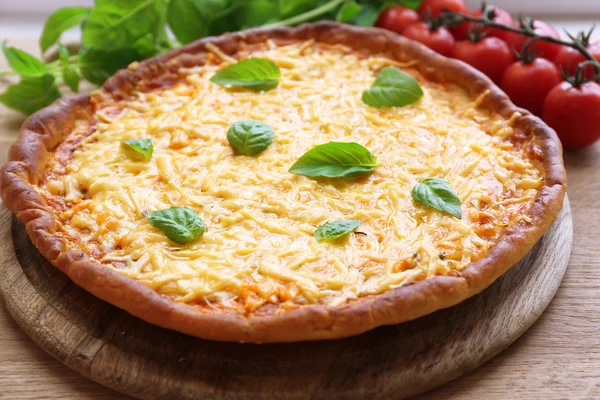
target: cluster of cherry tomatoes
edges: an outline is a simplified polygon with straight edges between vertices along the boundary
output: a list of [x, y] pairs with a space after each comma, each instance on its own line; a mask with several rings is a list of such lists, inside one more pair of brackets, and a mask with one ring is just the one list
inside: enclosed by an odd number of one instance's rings
[[[560, 69], [575, 76], [577, 66], [587, 60], [581, 52], [570, 47], [536, 39], [534, 49], [536, 57], [524, 57], [520, 61], [514, 53], [520, 53], [530, 37], [492, 27], [480, 26], [480, 35], [469, 34], [477, 30], [474, 22], [465, 22], [449, 28], [433, 23], [445, 10], [479, 18], [483, 15], [481, 9], [470, 12], [463, 0], [424, 0], [417, 11], [400, 6], [387, 9], [378, 18], [376, 26], [388, 29], [421, 43], [443, 55], [466, 62], [487, 75], [508, 94], [515, 104], [544, 119], [558, 134], [565, 148], [582, 148], [600, 139], [600, 85], [593, 80], [576, 86], [562, 79]], [[532, 24], [537, 35], [559, 38], [559, 33], [548, 23], [536, 20]], [[509, 13], [497, 7], [493, 7], [495, 17], [493, 22], [513, 27], [519, 26]], [[600, 42], [586, 43], [590, 54], [600, 61]], [[589, 79], [596, 73], [591, 66], [584, 69], [584, 75]]]

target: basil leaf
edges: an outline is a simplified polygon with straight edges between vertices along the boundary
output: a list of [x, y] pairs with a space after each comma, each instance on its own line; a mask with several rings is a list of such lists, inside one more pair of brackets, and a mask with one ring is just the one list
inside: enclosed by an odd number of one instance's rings
[[159, 46], [156, 41], [156, 38], [153, 33], [149, 33], [136, 40], [132, 45], [133, 50], [139, 55], [141, 59], [149, 58], [157, 54], [160, 50]]
[[416, 11], [423, 1], [424, 0], [400, 0], [395, 2], [405, 7], [410, 8]]
[[159, 8], [161, 3], [157, 0], [96, 0], [96, 4], [89, 15], [83, 28], [82, 42], [85, 46], [101, 50], [113, 50], [131, 47], [133, 43], [149, 33], [156, 35], [160, 28], [161, 17]]
[[206, 226], [200, 217], [190, 208], [173, 206], [167, 209], [155, 211], [151, 212], [148, 217], [153, 226], [161, 230], [172, 241], [179, 244], [185, 244], [190, 242], [206, 232]]
[[211, 82], [221, 85], [230, 85], [243, 87], [258, 91], [266, 90], [270, 90], [277, 87], [280, 79], [280, 70], [277, 64], [265, 59], [257, 58], [248, 58], [242, 60], [223, 69], [216, 74], [211, 78]]
[[59, 57], [61, 65], [61, 71], [65, 84], [74, 92], [78, 92], [80, 77], [79, 73], [76, 67], [70, 64], [69, 61], [70, 54], [68, 50], [58, 41], [59, 53]]
[[69, 65], [69, 60], [70, 54], [68, 50], [62, 43], [58, 42], [57, 45], [58, 45], [59, 53], [59, 59], [62, 67]]
[[356, 230], [361, 223], [360, 221], [350, 220], [340, 220], [328, 223], [327, 223], [318, 227], [314, 235], [318, 242], [319, 241], [336, 239]]
[[2, 94], [0, 94], [0, 102], [8, 107], [22, 112], [29, 115], [44, 107], [48, 106], [62, 96], [55, 84], [54, 76], [48, 73], [43, 75], [25, 77], [19, 83], [9, 86], [7, 90]]
[[127, 156], [135, 160], [144, 160], [148, 161], [151, 159], [153, 152], [153, 145], [151, 139], [132, 139], [130, 140], [125, 140], [121, 142]]
[[348, 22], [355, 25], [367, 27], [374, 25], [380, 13], [380, 8], [375, 7], [369, 4], [363, 4], [361, 11]]
[[290, 1], [255, 0], [247, 3], [245, 7], [240, 8], [236, 10], [235, 15], [236, 22], [237, 22], [240, 29], [245, 29], [253, 27], [260, 26], [280, 20], [282, 16], [280, 14], [280, 9], [283, 5], [291, 3]]
[[115, 50], [100, 50], [84, 46], [79, 53], [78, 58], [78, 62], [81, 73], [87, 80], [98, 85], [103, 84], [105, 80], [122, 68], [126, 68], [129, 64], [143, 58], [132, 48], [126, 48]]
[[330, 143], [317, 146], [307, 152], [297, 160], [295, 164], [289, 169], [289, 172], [310, 177], [351, 177], [366, 174], [374, 171], [379, 166], [374, 155], [368, 149], [357, 143], [328, 142]]
[[449, 214], [459, 219], [463, 218], [462, 217], [461, 202], [457, 195], [445, 180], [438, 178], [428, 178], [415, 185], [411, 193], [413, 200], [422, 204], [428, 207], [434, 208], [438, 210]]
[[282, 18], [288, 18], [300, 14], [311, 11], [313, 9], [323, 5], [324, 1], [322, 0], [286, 0], [284, 1], [278, 1], [280, 14]]
[[30, 77], [43, 75], [49, 72], [46, 65], [35, 57], [24, 51], [16, 48], [7, 46], [6, 41], [5, 40], [2, 45], [2, 50], [9, 65], [13, 70], [23, 77]]
[[346, 23], [350, 22], [361, 13], [362, 7], [357, 3], [353, 0], [348, 0], [350, 1], [345, 2], [339, 10], [336, 17], [336, 21]]
[[409, 75], [394, 67], [387, 67], [382, 69], [372, 87], [364, 91], [362, 97], [362, 101], [366, 104], [377, 108], [384, 107], [399, 107], [411, 104], [419, 100], [423, 96], [423, 92], [417, 81]]
[[239, 153], [250, 156], [254, 156], [266, 150], [273, 140], [275, 133], [269, 125], [261, 121], [253, 120], [243, 120], [233, 124], [228, 131], [227, 138], [232, 147]]
[[79, 88], [80, 76], [76, 68], [71, 65], [62, 71], [64, 83], [74, 92], [77, 93]]
[[71, 28], [77, 25], [86, 18], [90, 11], [88, 8], [82, 7], [65, 7], [57, 10], [49, 16], [44, 25], [39, 44], [40, 44], [41, 52], [43, 53], [54, 44], [58, 41], [62, 33]]
[[186, 44], [191, 42], [201, 37], [207, 36], [213, 32], [213, 22], [222, 13], [227, 9], [228, 4], [227, 0], [170, 0], [167, 11], [167, 20], [171, 30], [179, 42]]

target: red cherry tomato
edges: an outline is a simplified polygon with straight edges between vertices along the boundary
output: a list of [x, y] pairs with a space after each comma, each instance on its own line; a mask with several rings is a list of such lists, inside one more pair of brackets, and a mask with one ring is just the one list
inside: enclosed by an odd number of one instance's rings
[[[567, 71], [573, 76], [576, 72], [577, 66], [581, 63], [587, 60], [579, 51], [567, 46], [562, 46], [561, 50], [554, 59], [554, 63], [560, 68], [562, 68], [565, 72]], [[587, 47], [587, 49], [596, 60], [600, 61], [600, 42], [596, 42]], [[594, 67], [590, 66], [585, 68], [585, 77], [589, 79], [595, 75]]]
[[432, 31], [426, 22], [418, 22], [409, 26], [403, 31], [402, 35], [419, 42], [442, 55], [447, 56], [451, 55], [455, 44], [455, 40], [451, 33], [444, 27], [440, 27]]
[[[540, 40], [536, 40], [532, 45], [534, 48], [537, 56], [551, 60], [553, 60], [561, 50], [562, 46], [560, 45]], [[506, 35], [505, 40], [511, 49], [515, 49], [517, 52], [521, 52], [523, 46], [532, 38], [530, 37], [510, 32]], [[536, 21], [534, 23], [534, 32], [538, 35], [549, 36], [555, 38], [560, 38], [559, 34], [554, 27], [543, 21]]]
[[384, 11], [378, 16], [375, 26], [390, 30], [397, 33], [401, 33], [408, 26], [420, 20], [419, 14], [415, 10], [400, 6], [395, 6]]
[[467, 41], [461, 41], [457, 43], [452, 54], [453, 57], [469, 64], [482, 72], [491, 78], [495, 83], [500, 84], [503, 75], [506, 69], [515, 61], [515, 57], [505, 42], [495, 37], [487, 37], [477, 42]]
[[469, 11], [466, 5], [464, 0], [424, 0], [419, 7], [418, 11], [422, 18], [428, 18], [428, 17], [433, 19], [439, 17], [445, 10], [449, 11], [463, 14], [467, 14]]
[[[514, 27], [517, 26], [509, 12], [494, 6], [489, 6], [496, 12], [496, 16], [493, 21], [497, 23]], [[468, 34], [477, 24], [473, 22], [466, 22], [455, 27], [454, 33], [457, 40], [468, 39]], [[508, 37], [509, 32], [496, 28], [483, 27], [482, 31], [486, 36], [493, 37], [497, 37], [504, 40]], [[481, 18], [483, 10], [479, 9], [472, 12], [471, 15], [478, 18]]]
[[550, 91], [562, 81], [558, 68], [550, 61], [542, 58], [538, 58], [527, 64], [522, 61], [518, 61], [507, 68], [503, 75], [501, 87], [516, 105], [524, 108], [541, 117], [544, 101]]
[[594, 82], [588, 82], [577, 87], [573, 87], [569, 82], [563, 82], [550, 91], [544, 103], [543, 110], [543, 118], [557, 133], [565, 149], [581, 148], [590, 145], [600, 139], [600, 93], [600, 85]]

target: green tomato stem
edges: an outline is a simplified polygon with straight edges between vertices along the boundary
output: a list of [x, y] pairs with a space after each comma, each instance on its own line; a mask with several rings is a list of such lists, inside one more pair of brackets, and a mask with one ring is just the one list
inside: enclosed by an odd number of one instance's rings
[[297, 25], [314, 19], [335, 9], [347, 0], [333, 0], [326, 3], [321, 6], [306, 12], [284, 20], [269, 24], [263, 25], [264, 28], [283, 27]]
[[19, 74], [13, 71], [0, 71], [0, 77], [7, 76], [14, 76]]

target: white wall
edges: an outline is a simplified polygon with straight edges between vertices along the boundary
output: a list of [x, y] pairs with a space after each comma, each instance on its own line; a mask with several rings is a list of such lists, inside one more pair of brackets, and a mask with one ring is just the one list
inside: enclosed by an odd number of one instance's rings
[[[559, 16], [577, 14], [596, 14], [600, 15], [600, 0], [488, 0], [488, 3], [497, 5], [510, 11], [516, 13], [526, 13], [550, 15], [555, 15]], [[94, 0], [0, 0], [0, 14], [17, 13], [46, 14], [61, 6], [72, 5], [91, 5]], [[481, 0], [466, 0], [471, 8], [475, 8], [481, 5]]]
[[[513, 13], [525, 13], [562, 16], [563, 15], [571, 15], [595, 13], [600, 15], [600, 0], [488, 0], [487, 3], [496, 5], [505, 9]], [[465, 0], [471, 9], [481, 6], [481, 0]]]

